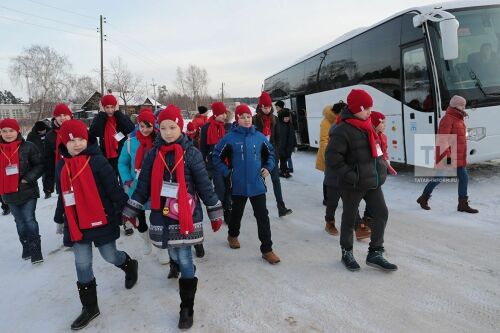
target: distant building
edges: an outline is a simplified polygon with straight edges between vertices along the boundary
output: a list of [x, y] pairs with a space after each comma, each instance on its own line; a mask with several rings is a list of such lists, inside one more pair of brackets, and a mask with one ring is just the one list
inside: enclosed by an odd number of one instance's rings
[[14, 118], [19, 120], [23, 120], [24, 119], [29, 120], [30, 118], [30, 104], [0, 104], [0, 119], [7, 118]]

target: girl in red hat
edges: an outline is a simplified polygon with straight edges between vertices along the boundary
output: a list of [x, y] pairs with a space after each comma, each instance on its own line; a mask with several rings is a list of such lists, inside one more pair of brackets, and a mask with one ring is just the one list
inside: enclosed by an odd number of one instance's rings
[[54, 220], [64, 232], [64, 244], [73, 248], [77, 275], [77, 285], [82, 306], [82, 313], [72, 322], [71, 329], [77, 330], [87, 326], [89, 322], [100, 314], [97, 301], [96, 282], [92, 267], [92, 243], [96, 246], [104, 260], [113, 264], [125, 272], [125, 289], [131, 289], [137, 281], [138, 275], [138, 263], [125, 252], [116, 249], [116, 239], [120, 237], [119, 227], [121, 223], [120, 213], [127, 201], [128, 197], [118, 183], [117, 178], [108, 176], [113, 173], [112, 168], [100, 151], [95, 137], [89, 136], [85, 123], [77, 120], [68, 120], [61, 127], [60, 133], [62, 144], [60, 151], [63, 157], [56, 166], [56, 185], [59, 195]]
[[43, 157], [39, 151], [33, 143], [25, 141], [20, 132], [20, 127], [16, 120], [8, 118], [0, 121], [0, 194], [3, 200], [9, 207], [15, 219], [19, 239], [22, 245], [22, 259], [26, 260], [31, 258], [32, 264], [43, 262], [38, 224], [36, 220], [35, 214], [37, 199], [39, 196], [39, 190], [37, 181], [42, 175], [44, 171]]
[[150, 200], [151, 211], [150, 218], [150, 236], [153, 243], [156, 247], [167, 248], [171, 258], [171, 265], [175, 265], [180, 269], [179, 290], [181, 301], [178, 327], [182, 329], [190, 328], [193, 323], [193, 309], [198, 280], [195, 276], [191, 246], [203, 243], [202, 213], [200, 197], [207, 207], [207, 212], [214, 232], [218, 231], [222, 224], [222, 206], [214, 191], [206, 170], [201, 153], [182, 132], [183, 126], [183, 120], [180, 109], [174, 105], [170, 105], [160, 113], [157, 120], [160, 126], [160, 132], [161, 136], [143, 160], [137, 186], [123, 212], [123, 221], [135, 224], [135, 219], [144, 207], [145, 203]]

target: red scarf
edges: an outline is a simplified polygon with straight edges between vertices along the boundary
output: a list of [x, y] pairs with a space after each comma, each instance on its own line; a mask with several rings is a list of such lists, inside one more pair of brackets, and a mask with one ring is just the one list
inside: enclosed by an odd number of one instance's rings
[[113, 116], [107, 118], [104, 133], [105, 152], [106, 158], [110, 159], [118, 157], [118, 142], [114, 136], [117, 132], [116, 127], [116, 118]]
[[[72, 241], [76, 242], [81, 240], [83, 236], [81, 229], [90, 229], [99, 226], [103, 226], [107, 224], [106, 214], [102, 204], [92, 171], [90, 167], [90, 156], [82, 155], [64, 159], [65, 164], [61, 172], [60, 181], [63, 198], [64, 209], [68, 224], [70, 236]], [[71, 206], [65, 206], [64, 193], [72, 191], [73, 190], [76, 204]]]
[[381, 149], [383, 153], [383, 156], [384, 160], [388, 160], [388, 158], [389, 160], [387, 148], [388, 150], [387, 138], [385, 134], [383, 133], [379, 133], [378, 136], [379, 136]]
[[136, 152], [135, 160], [134, 165], [135, 170], [139, 170], [141, 169], [143, 160], [146, 153], [152, 148], [153, 144], [153, 134], [151, 134], [147, 136], [142, 135], [141, 131], [137, 131], [136, 134], [136, 138], [137, 138], [139, 142], [139, 146]]
[[62, 142], [60, 134], [59, 135], [60, 128], [56, 129], [54, 131], [56, 135], [56, 139], [55, 156], [55, 165], [61, 158], [61, 156], [59, 152], [59, 146]]
[[270, 137], [272, 133], [271, 128], [271, 114], [266, 115], [262, 114], [263, 124], [263, 128], [262, 132], [266, 137]]
[[214, 145], [218, 143], [220, 139], [224, 136], [225, 132], [224, 127], [224, 123], [217, 121], [214, 116], [213, 116], [209, 118], [208, 122], [209, 124], [207, 132], [207, 144], [212, 145]]
[[168, 152], [174, 151], [175, 157], [173, 170], [168, 170], [171, 174], [171, 181], [173, 177], [172, 174], [175, 170], [175, 175], [178, 185], [178, 206], [180, 231], [181, 235], [188, 235], [194, 231], [193, 219], [189, 208], [187, 187], [186, 184], [184, 170], [184, 151], [181, 145], [177, 144], [173, 144], [169, 145], [162, 145], [158, 151], [153, 166], [151, 180], [151, 209], [160, 209], [160, 196], [163, 183], [163, 176], [165, 171], [168, 167], [165, 161], [165, 157]]
[[[17, 140], [9, 143], [0, 143], [0, 195], [10, 193], [14, 193], [18, 191], [20, 166], [19, 163], [19, 148], [22, 141], [21, 140]], [[6, 168], [10, 165], [16, 165], [19, 173], [7, 176], [6, 173]]]
[[370, 119], [364, 120], [349, 118], [344, 121], [355, 127], [367, 133], [372, 154], [372, 157], [377, 158], [378, 156], [376, 145], [379, 138], [374, 128]]

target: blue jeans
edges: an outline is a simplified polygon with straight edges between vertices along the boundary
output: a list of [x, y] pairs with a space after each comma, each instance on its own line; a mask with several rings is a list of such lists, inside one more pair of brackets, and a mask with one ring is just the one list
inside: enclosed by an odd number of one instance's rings
[[278, 204], [282, 202], [283, 202], [283, 200], [281, 186], [279, 174], [279, 169], [275, 164], [275, 167], [271, 170], [270, 174], [273, 186], [273, 189], [276, 200]]
[[35, 217], [35, 214], [37, 199], [32, 199], [24, 203], [19, 205], [13, 204], [8, 204], [13, 215], [15, 219], [17, 231], [20, 239], [24, 239], [30, 241], [34, 240], [39, 238], [39, 227]]
[[191, 246], [183, 246], [185, 247], [169, 248], [168, 250], [170, 258], [176, 263], [177, 263], [180, 269], [181, 273], [181, 278], [186, 279], [193, 278], [195, 275], [193, 260]]
[[[83, 284], [88, 283], [94, 279], [92, 264], [93, 260], [92, 255], [92, 243], [77, 243], [79, 242], [73, 244], [73, 249], [78, 282]], [[103, 259], [108, 262], [117, 266], [124, 264], [126, 259], [126, 255], [125, 252], [117, 250], [115, 240], [98, 247], [98, 249]]]
[[287, 167], [289, 171], [289, 172], [293, 172], [293, 166], [292, 159], [290, 156], [287, 160]]
[[[458, 194], [459, 198], [465, 198], [469, 195], [467, 195], [468, 181], [468, 175], [466, 167], [457, 167], [458, 187]], [[428, 183], [424, 189], [423, 193], [429, 196], [430, 196], [433, 191], [441, 182], [440, 180], [435, 180], [437, 181], [432, 181]], [[445, 178], [443, 177], [435, 177], [438, 178]]]

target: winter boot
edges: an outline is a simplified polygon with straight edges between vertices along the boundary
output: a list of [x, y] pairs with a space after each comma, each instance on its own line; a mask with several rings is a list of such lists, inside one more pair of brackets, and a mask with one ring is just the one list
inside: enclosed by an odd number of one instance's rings
[[428, 200], [429, 200], [431, 196], [424, 193], [417, 199], [417, 203], [419, 203], [422, 209], [426, 210], [430, 210], [431, 209], [428, 205]]
[[183, 278], [179, 279], [179, 292], [181, 300], [180, 309], [180, 316], [178, 326], [179, 329], [188, 329], [192, 327], [193, 323], [193, 316], [194, 312], [193, 309], [195, 296], [197, 289], [197, 285], [198, 279], [195, 277], [188, 279]]
[[143, 253], [144, 255], [148, 255], [151, 254], [152, 250], [152, 245], [150, 241], [149, 234], [150, 233], [146, 231], [144, 232], [139, 234], [143, 241]]
[[395, 271], [399, 268], [396, 265], [389, 262], [383, 257], [383, 250], [378, 250], [374, 251], [369, 251], [368, 255], [366, 259], [366, 264], [369, 266], [380, 269], [386, 271]]
[[231, 216], [232, 213], [231, 209], [224, 209], [224, 221], [226, 225], [229, 225], [230, 224]]
[[240, 248], [240, 244], [238, 238], [236, 237], [228, 236], [227, 241], [228, 239], [229, 247], [232, 249], [238, 249]]
[[125, 272], [125, 288], [127, 289], [131, 289], [136, 283], [138, 279], [138, 264], [137, 260], [133, 259], [131, 259], [127, 253], [125, 253], [126, 257], [126, 258], [125, 262], [121, 265], [117, 266]]
[[97, 302], [96, 283], [95, 277], [90, 283], [84, 284], [77, 282], [77, 285], [82, 306], [81, 314], [77, 317], [71, 325], [71, 330], [79, 330], [87, 326], [93, 319], [97, 317], [100, 313]]
[[458, 205], [457, 210], [460, 212], [474, 213], [478, 213], [479, 211], [476, 209], [471, 208], [468, 203], [468, 197], [463, 197], [465, 198], [459, 198], [458, 201], [459, 202]]
[[270, 252], [264, 253], [262, 254], [262, 258], [264, 259], [271, 264], [276, 264], [280, 262], [280, 258], [272, 251], [268, 251]]
[[326, 221], [325, 228], [325, 230], [328, 234], [333, 235], [338, 235], [338, 231], [336, 227], [335, 226], [335, 220], [331, 220], [333, 221]]
[[170, 260], [170, 270], [167, 277], [169, 279], [174, 278], [178, 278], [180, 271], [180, 269], [177, 263], [172, 260]]
[[134, 232], [133, 228], [130, 227], [125, 224], [123, 226], [124, 231], [126, 236], [129, 236], [133, 234]]
[[2, 207], [2, 215], [5, 216], [10, 214], [10, 208], [7, 204], [5, 207]]
[[366, 225], [363, 227], [360, 225], [358, 225], [355, 231], [357, 241], [368, 238], [371, 236], [371, 230]]
[[205, 255], [205, 251], [203, 245], [204, 244], [198, 244], [194, 245], [196, 256], [196, 257], [201, 258], [203, 258]]
[[356, 261], [353, 255], [353, 253], [352, 249], [350, 250], [342, 249], [342, 262], [347, 269], [351, 271], [358, 271], [360, 268], [359, 264]]
[[168, 264], [171, 260], [170, 256], [167, 249], [159, 249], [158, 260], [161, 265], [165, 265]]
[[27, 260], [31, 258], [29, 243], [27, 239], [25, 239], [21, 238], [20, 241], [22, 245], [23, 250], [22, 251], [22, 258], [23, 260]]
[[278, 203], [277, 208], [278, 206], [279, 217], [281, 217], [292, 214], [292, 210], [287, 208], [285, 205], [286, 204], [282, 201]]
[[45, 194], [44, 199], [48, 199], [51, 198], [51, 192], [44, 192]]
[[33, 264], [41, 263], [44, 261], [41, 250], [41, 241], [39, 235], [38, 238], [33, 240], [29, 242], [29, 248], [31, 260], [32, 265]]

